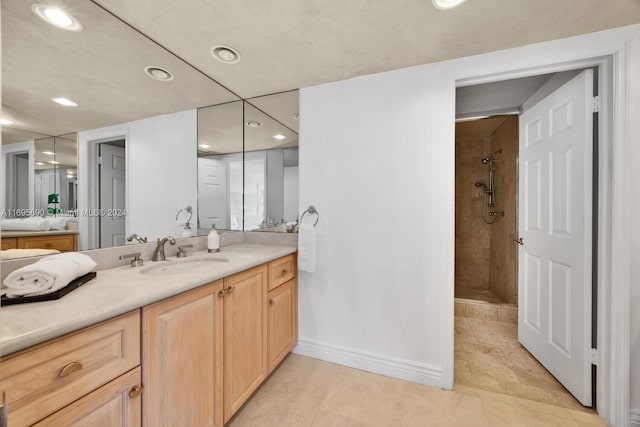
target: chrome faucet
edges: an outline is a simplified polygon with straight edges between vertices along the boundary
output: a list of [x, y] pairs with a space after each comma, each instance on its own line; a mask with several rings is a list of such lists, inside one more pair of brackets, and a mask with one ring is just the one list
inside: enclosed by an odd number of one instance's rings
[[127, 237], [127, 241], [129, 242], [133, 241], [133, 239], [137, 240], [140, 243], [147, 243], [147, 237], [142, 237], [134, 233]]
[[152, 261], [156, 262], [157, 261], [162, 261], [166, 260], [164, 249], [166, 247], [164, 246], [167, 241], [169, 241], [171, 245], [175, 245], [176, 243], [175, 239], [171, 236], [167, 236], [162, 239], [158, 238], [157, 241], [157, 245], [152, 256]]

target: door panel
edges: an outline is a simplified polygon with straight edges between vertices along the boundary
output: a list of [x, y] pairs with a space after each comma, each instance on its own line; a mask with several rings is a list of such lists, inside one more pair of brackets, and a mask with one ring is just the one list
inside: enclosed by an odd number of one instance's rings
[[591, 286], [592, 243], [591, 236], [592, 219], [593, 71], [586, 70], [521, 115], [520, 128], [519, 233], [525, 244], [519, 248], [519, 340], [583, 405], [590, 406], [592, 381], [589, 355], [591, 346]]
[[[100, 144], [100, 154], [102, 161], [100, 168], [100, 209], [104, 211], [113, 210], [125, 211], [126, 207], [126, 167], [125, 148], [104, 144]], [[126, 232], [125, 215], [115, 215], [107, 216], [105, 214], [99, 216], [100, 222], [100, 248], [104, 248], [125, 245]]]

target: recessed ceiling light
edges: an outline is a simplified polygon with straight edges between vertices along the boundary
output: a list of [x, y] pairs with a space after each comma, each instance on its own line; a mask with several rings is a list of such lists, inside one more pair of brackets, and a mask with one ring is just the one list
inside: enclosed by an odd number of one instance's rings
[[40, 166], [42, 166], [46, 164], [42, 162], [41, 162], [35, 162], [35, 165]]
[[211, 50], [212, 55], [218, 60], [224, 63], [230, 64], [234, 64], [239, 62], [241, 58], [239, 52], [233, 48], [228, 46], [222, 45], [216, 45]]
[[299, 120], [299, 113], [295, 113], [293, 116], [293, 119], [298, 120]]
[[210, 145], [204, 144], [200, 144], [199, 147], [204, 149], [209, 148], [210, 148]]
[[278, 140], [282, 140], [286, 139], [286, 136], [281, 134], [276, 134], [272, 136], [272, 138]]
[[55, 165], [61, 163], [57, 161], [48, 161], [49, 164], [53, 164]]
[[62, 9], [57, 7], [43, 4], [34, 4], [32, 7], [32, 11], [43, 20], [59, 28], [77, 32], [83, 30], [83, 25], [79, 20]]
[[466, 0], [432, 0], [433, 5], [438, 9], [443, 10], [448, 10], [456, 7], [463, 3]]
[[72, 179], [74, 178], [74, 175], [67, 175], [67, 178]]
[[4, 118], [0, 118], [0, 125], [5, 126], [7, 126], [15, 123], [15, 121], [8, 119]]
[[257, 121], [247, 121], [246, 124], [249, 127], [253, 128], [257, 128], [262, 126], [262, 123]]
[[143, 69], [147, 75], [155, 79], [162, 81], [170, 81], [174, 79], [174, 75], [169, 71], [163, 68], [155, 66], [148, 66]]
[[77, 103], [69, 99], [61, 97], [56, 97], [58, 98], [52, 98], [53, 101], [61, 105], [66, 106], [74, 107], [79, 105]]
[[55, 153], [50, 151], [43, 151], [42, 154], [49, 155], [55, 155]]

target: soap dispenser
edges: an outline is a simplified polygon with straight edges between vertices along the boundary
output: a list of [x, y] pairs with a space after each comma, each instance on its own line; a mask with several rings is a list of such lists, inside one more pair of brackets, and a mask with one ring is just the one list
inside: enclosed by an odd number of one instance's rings
[[208, 236], [208, 252], [211, 253], [219, 252], [220, 251], [220, 247], [219, 236], [218, 232], [215, 228], [215, 224], [213, 224], [212, 227]]

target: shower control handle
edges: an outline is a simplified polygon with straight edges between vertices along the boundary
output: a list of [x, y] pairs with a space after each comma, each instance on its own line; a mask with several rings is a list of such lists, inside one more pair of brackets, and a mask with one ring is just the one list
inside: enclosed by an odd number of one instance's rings
[[524, 246], [524, 239], [522, 238], [518, 238], [520, 239], [514, 240], [514, 242], [520, 244], [518, 245]]

